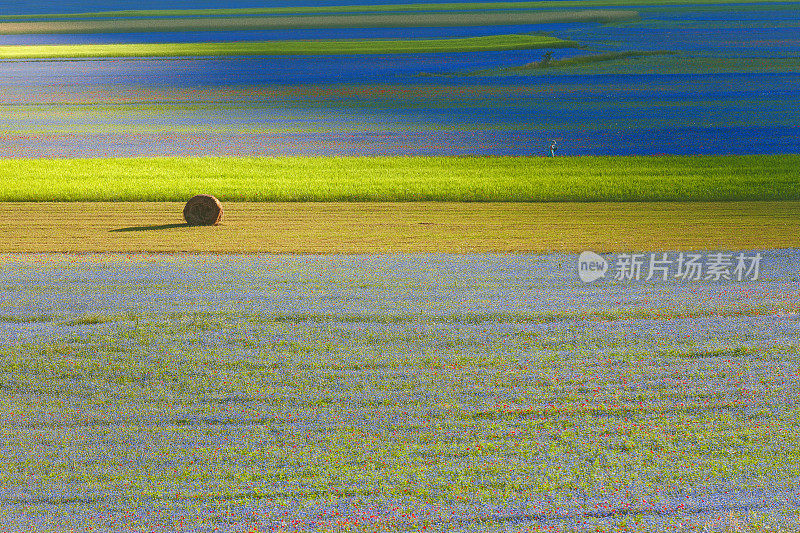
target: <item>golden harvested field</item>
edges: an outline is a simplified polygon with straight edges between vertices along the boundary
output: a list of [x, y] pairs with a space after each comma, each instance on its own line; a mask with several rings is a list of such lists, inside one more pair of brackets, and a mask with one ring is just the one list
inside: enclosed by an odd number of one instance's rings
[[508, 252], [577, 252], [588, 249], [600, 252], [723, 249], [739, 250], [800, 247], [800, 202], [596, 203], [459, 203], [453, 202], [367, 203], [227, 203], [220, 227], [187, 227], [182, 218], [182, 202], [85, 202], [45, 203], [1, 203], [3, 215], [0, 225], [0, 252], [176, 252], [279, 253]]

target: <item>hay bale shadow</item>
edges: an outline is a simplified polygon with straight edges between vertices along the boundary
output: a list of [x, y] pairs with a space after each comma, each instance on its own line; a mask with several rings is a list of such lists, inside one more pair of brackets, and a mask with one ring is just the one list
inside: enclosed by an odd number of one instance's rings
[[146, 231], [163, 230], [175, 228], [182, 228], [191, 226], [187, 223], [175, 223], [173, 224], [150, 225], [148, 226], [137, 226], [121, 228], [110, 230], [110, 232], [129, 232]]

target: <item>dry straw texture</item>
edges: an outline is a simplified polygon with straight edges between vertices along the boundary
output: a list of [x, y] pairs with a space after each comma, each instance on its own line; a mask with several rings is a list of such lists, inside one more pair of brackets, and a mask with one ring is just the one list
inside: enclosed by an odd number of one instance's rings
[[187, 202], [184, 208], [183, 213], [184, 218], [188, 224], [193, 226], [202, 225], [218, 225], [222, 219], [223, 211], [222, 206], [218, 199], [213, 196], [201, 194], [193, 197]]

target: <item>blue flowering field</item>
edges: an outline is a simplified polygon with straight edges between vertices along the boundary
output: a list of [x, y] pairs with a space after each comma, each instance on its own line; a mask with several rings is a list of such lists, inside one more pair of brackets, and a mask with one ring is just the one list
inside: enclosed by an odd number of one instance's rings
[[798, 525], [798, 336], [797, 250], [743, 252], [749, 263], [760, 253], [757, 275], [751, 270], [740, 280], [599, 280], [587, 285], [578, 280], [574, 255], [255, 255], [245, 256], [116, 254], [3, 256], [0, 268], [3, 314], [0, 318], [0, 391], [3, 405], [0, 522], [13, 530], [186, 531], [399, 531], [424, 529], [461, 531], [721, 531], [735, 519], [756, 531], [791, 530]]

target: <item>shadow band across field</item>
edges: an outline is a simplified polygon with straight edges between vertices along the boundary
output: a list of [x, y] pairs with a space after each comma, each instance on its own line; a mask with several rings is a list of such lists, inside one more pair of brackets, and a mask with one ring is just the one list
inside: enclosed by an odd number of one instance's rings
[[114, 229], [110, 230], [111, 233], [124, 232], [137, 232], [146, 231], [163, 230], [177, 228], [184, 228], [189, 227], [189, 223], [175, 223], [173, 224], [150, 225], [144, 226], [134, 226]]

